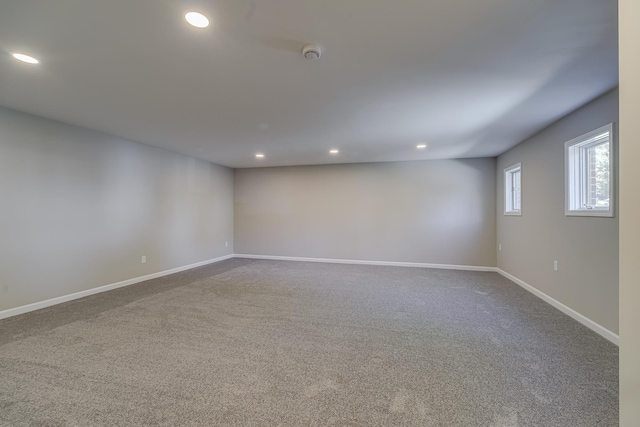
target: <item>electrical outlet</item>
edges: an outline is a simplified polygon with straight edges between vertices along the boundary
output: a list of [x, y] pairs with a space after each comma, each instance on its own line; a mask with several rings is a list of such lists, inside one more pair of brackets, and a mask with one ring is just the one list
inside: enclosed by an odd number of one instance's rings
[[554, 271], [558, 271], [558, 261], [556, 260], [554, 260], [554, 264], [553, 265]]
[[499, 251], [502, 251], [502, 246], [500, 243], [498, 246]]
[[228, 247], [228, 242], [229, 241], [225, 242], [225, 247]]
[[147, 256], [142, 256], [141, 259], [141, 263], [144, 264], [145, 264], [147, 260], [146, 257]]

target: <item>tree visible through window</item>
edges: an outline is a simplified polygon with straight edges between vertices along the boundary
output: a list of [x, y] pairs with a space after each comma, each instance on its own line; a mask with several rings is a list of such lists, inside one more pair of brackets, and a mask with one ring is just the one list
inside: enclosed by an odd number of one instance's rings
[[589, 205], [596, 207], [608, 207], [610, 202], [610, 176], [609, 155], [610, 151], [609, 146], [610, 142], [606, 142], [595, 146], [589, 149], [589, 182], [590, 188], [588, 189], [589, 193]]

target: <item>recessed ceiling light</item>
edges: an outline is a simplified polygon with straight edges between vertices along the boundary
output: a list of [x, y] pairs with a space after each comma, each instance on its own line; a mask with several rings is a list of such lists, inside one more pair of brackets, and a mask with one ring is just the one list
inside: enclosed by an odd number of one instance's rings
[[200, 13], [196, 12], [188, 12], [185, 16], [186, 21], [193, 26], [199, 28], [205, 28], [209, 26], [209, 21], [207, 17]]
[[34, 64], [38, 64], [40, 62], [35, 58], [24, 54], [18, 53], [13, 53], [12, 56], [16, 59], [26, 63]]
[[256, 158], [263, 158], [265, 157], [264, 154], [258, 153], [257, 155], [256, 153]]
[[330, 154], [338, 154], [339, 152], [339, 150], [335, 149], [331, 149], [330, 152]]
[[419, 144], [415, 147], [418, 149], [424, 149], [428, 146], [425, 144]]

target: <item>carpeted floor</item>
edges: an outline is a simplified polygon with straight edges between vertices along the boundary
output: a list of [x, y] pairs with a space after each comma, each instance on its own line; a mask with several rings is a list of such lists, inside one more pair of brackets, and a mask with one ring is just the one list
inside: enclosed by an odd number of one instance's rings
[[428, 269], [234, 259], [0, 321], [0, 424], [4, 426], [448, 426], [497, 427], [536, 426], [618, 426], [618, 348], [498, 274]]

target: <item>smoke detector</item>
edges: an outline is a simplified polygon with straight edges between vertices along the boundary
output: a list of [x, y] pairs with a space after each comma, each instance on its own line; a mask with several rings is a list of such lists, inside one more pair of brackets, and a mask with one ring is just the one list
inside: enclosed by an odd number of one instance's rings
[[315, 44], [306, 44], [302, 49], [302, 53], [305, 58], [309, 60], [316, 60], [320, 58], [321, 54], [321, 47]]

